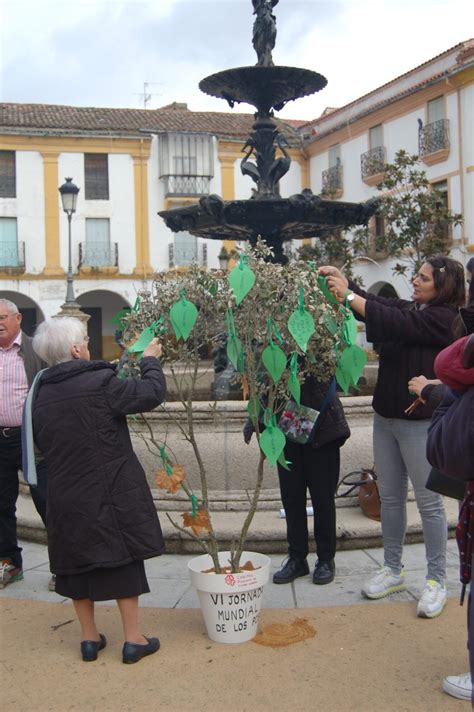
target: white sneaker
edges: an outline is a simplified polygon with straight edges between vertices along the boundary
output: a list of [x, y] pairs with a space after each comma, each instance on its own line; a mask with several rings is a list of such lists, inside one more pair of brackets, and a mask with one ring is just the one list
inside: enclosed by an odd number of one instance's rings
[[471, 673], [466, 673], [458, 676], [449, 676], [444, 679], [442, 686], [444, 691], [448, 694], [458, 699], [469, 700], [471, 699], [472, 689]]
[[427, 579], [423, 591], [418, 603], [417, 610], [418, 617], [433, 618], [439, 616], [442, 612], [447, 602], [446, 586], [434, 580]]
[[406, 585], [404, 581], [404, 572], [403, 568], [399, 574], [395, 574], [389, 567], [384, 566], [370, 579], [364, 585], [362, 589], [362, 594], [368, 598], [373, 599], [380, 599], [393, 593], [406, 590]]

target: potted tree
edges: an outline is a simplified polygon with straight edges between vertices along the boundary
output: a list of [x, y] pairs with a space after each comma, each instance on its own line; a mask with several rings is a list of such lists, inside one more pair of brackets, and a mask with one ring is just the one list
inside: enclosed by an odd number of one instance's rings
[[[200, 544], [205, 554], [191, 561], [189, 566], [193, 582], [205, 590], [200, 596], [203, 612], [212, 616], [207, 625], [209, 636], [216, 640], [234, 642], [250, 639], [256, 634], [262, 587], [268, 581], [270, 560], [263, 555], [245, 552], [245, 543], [258, 503], [263, 481], [265, 459], [274, 467], [278, 461], [285, 467], [284, 452], [285, 436], [279, 425], [281, 410], [290, 397], [298, 403], [303, 374], [300, 369], [301, 357], [305, 359], [305, 372], [326, 380], [336, 371], [340, 385], [347, 391], [351, 383], [356, 383], [365, 362], [364, 352], [355, 345], [356, 330], [350, 310], [336, 304], [311, 262], [294, 262], [284, 266], [270, 262], [271, 250], [264, 242], [258, 242], [255, 248], [248, 247], [240, 254], [237, 265], [229, 275], [222, 272], [203, 272], [195, 266], [179, 276], [157, 275], [152, 293], [146, 294], [126, 318], [125, 329], [129, 334], [142, 333], [130, 350], [138, 355], [157, 330], [162, 333], [163, 355], [185, 414], [185, 420], [175, 418], [176, 411], [165, 403], [162, 407], [170, 419], [175, 420], [182, 435], [192, 447], [199, 475], [200, 489], [194, 491], [181, 464], [175, 461], [168, 443], [157, 442], [150, 427], [148, 442], [162, 462], [156, 476], [157, 486], [173, 493], [182, 488], [189, 500], [189, 511], [183, 512], [181, 523], [170, 517], [174, 527]], [[249, 494], [248, 509], [241, 531], [236, 533], [229, 551], [222, 552], [212, 524], [206, 469], [195, 430], [193, 401], [202, 353], [225, 336], [227, 355], [234, 366], [260, 447], [253, 488]], [[237, 609], [232, 612], [232, 601]]]

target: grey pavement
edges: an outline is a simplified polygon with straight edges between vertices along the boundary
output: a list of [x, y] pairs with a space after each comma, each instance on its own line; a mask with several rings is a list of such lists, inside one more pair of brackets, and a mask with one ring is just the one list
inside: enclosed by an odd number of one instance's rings
[[[336, 579], [331, 585], [317, 586], [312, 584], [311, 576], [301, 578], [288, 585], [276, 585], [270, 582], [265, 588], [264, 605], [268, 608], [296, 609], [314, 607], [326, 607], [366, 603], [377, 605], [386, 602], [416, 601], [423, 587], [426, 573], [424, 543], [405, 545], [404, 551], [407, 591], [395, 594], [382, 601], [369, 601], [360, 594], [362, 582], [383, 564], [383, 552], [382, 548], [359, 549], [338, 551], [336, 555]], [[186, 563], [194, 556], [182, 554], [166, 554], [145, 562], [151, 592], [140, 598], [141, 606], [159, 608], [199, 608], [199, 600], [190, 582]], [[70, 602], [47, 589], [50, 576], [46, 545], [22, 540], [24, 568], [24, 579], [0, 591], [0, 596], [48, 602]], [[459, 597], [460, 590], [457, 545], [451, 538], [448, 542], [447, 567], [448, 596], [453, 599]], [[285, 554], [271, 554], [271, 574], [278, 569], [285, 558]], [[315, 556], [311, 553], [308, 558], [310, 566], [314, 565]]]

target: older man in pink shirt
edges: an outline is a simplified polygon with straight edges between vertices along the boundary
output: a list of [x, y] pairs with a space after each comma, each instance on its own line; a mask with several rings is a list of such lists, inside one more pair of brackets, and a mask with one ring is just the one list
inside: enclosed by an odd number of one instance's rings
[[[17, 536], [16, 505], [19, 489], [18, 473], [22, 466], [21, 429], [23, 406], [30, 386], [36, 374], [44, 365], [33, 350], [30, 337], [21, 331], [22, 316], [14, 303], [6, 299], [0, 299], [0, 588], [23, 578], [21, 549], [18, 545]], [[30, 489], [37, 510], [44, 522], [46, 509], [45, 476], [44, 468], [38, 468], [38, 485]]]

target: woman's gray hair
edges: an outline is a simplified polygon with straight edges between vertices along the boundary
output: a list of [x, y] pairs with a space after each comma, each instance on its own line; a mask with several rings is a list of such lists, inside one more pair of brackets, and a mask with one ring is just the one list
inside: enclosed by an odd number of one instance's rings
[[4, 307], [8, 312], [10, 314], [18, 314], [19, 310], [16, 304], [13, 302], [5, 298], [1, 298], [0, 301], [0, 305], [4, 306]]
[[37, 355], [50, 366], [69, 361], [73, 359], [71, 349], [74, 344], [82, 344], [86, 336], [86, 331], [82, 322], [75, 318], [71, 317], [56, 317], [47, 319], [38, 325], [33, 338], [33, 348]]

